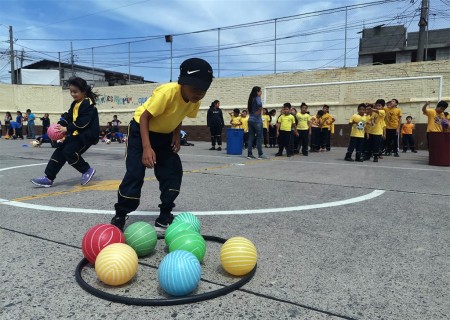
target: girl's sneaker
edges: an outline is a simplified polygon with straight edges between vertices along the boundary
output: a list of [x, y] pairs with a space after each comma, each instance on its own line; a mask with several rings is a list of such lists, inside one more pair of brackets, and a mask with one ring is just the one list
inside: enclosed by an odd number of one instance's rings
[[49, 179], [45, 176], [43, 177], [42, 177], [31, 179], [31, 182], [36, 185], [42, 187], [47, 187], [45, 188], [52, 187], [53, 182], [54, 181]]
[[89, 168], [86, 172], [82, 174], [81, 181], [81, 185], [85, 185], [91, 180], [94, 175], [96, 171], [94, 168]]

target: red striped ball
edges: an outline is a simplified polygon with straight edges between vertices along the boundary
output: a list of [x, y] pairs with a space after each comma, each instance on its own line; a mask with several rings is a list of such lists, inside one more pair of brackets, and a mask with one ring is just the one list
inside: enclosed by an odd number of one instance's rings
[[120, 229], [113, 225], [109, 224], [99, 224], [92, 227], [87, 231], [82, 240], [82, 251], [84, 256], [90, 263], [95, 264], [97, 256], [103, 248], [111, 244], [116, 243], [125, 243], [125, 239]]

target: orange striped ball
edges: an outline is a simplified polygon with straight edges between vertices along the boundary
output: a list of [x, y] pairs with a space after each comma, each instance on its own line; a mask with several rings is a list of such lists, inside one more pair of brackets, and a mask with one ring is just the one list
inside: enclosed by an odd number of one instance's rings
[[126, 283], [134, 277], [138, 269], [138, 257], [134, 249], [127, 245], [122, 243], [115, 243], [106, 247], [98, 254], [95, 265], [95, 270], [98, 277], [103, 283], [113, 286], [118, 286]]
[[258, 256], [256, 248], [253, 243], [249, 240], [243, 237], [234, 237], [227, 240], [222, 246], [220, 252], [220, 260], [223, 268], [229, 273], [236, 276], [242, 276], [252, 271], [256, 264]]

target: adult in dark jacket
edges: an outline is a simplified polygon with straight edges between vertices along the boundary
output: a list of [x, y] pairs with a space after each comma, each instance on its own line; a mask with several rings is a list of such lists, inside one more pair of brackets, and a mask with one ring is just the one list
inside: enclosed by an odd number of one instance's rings
[[69, 80], [69, 87], [70, 93], [74, 100], [71, 105], [69, 111], [63, 114], [62, 117], [58, 123], [57, 130], [65, 135], [63, 142], [55, 151], [52, 155], [45, 170], [45, 176], [31, 180], [32, 183], [41, 187], [51, 187], [55, 178], [63, 166], [67, 162], [78, 171], [82, 174], [81, 181], [81, 185], [87, 184], [92, 178], [95, 173], [95, 169], [91, 167], [81, 156], [92, 145], [98, 143], [98, 138], [100, 130], [98, 112], [95, 106], [96, 102], [97, 94], [92, 92], [91, 88], [84, 79], [76, 77]]
[[[224, 126], [224, 122], [222, 110], [220, 108], [220, 101], [215, 99], [211, 104], [207, 114], [207, 125], [210, 129], [212, 147], [208, 150], [214, 150], [221, 151], [222, 141], [222, 130]], [[215, 146], [217, 142], [218, 147], [216, 150]]]

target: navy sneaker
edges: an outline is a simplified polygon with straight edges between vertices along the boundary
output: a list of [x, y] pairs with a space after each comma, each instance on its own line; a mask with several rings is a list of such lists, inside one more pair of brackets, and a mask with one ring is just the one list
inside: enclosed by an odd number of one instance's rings
[[52, 187], [53, 183], [53, 180], [51, 180], [45, 176], [43, 177], [42, 177], [31, 179], [31, 182], [35, 185], [42, 187], [49, 188], [47, 187]]
[[96, 171], [94, 168], [89, 168], [86, 172], [82, 174], [81, 180], [80, 184], [84, 186], [85, 185], [91, 180], [94, 175]]
[[164, 228], [162, 229], [167, 229], [173, 221], [174, 220], [174, 216], [171, 214], [169, 218], [167, 220], [163, 221], [162, 221], [159, 216], [155, 221], [155, 227]]
[[128, 216], [119, 216], [117, 215], [112, 218], [111, 223], [113, 225], [120, 229], [123, 233], [124, 230], [124, 228], [127, 218], [128, 220]]

